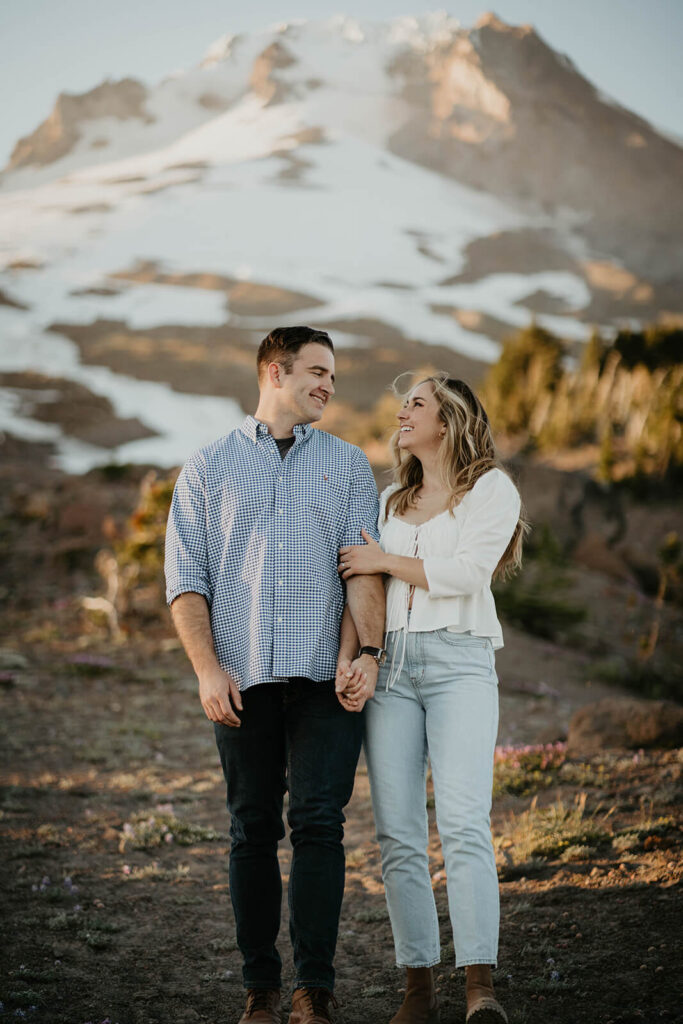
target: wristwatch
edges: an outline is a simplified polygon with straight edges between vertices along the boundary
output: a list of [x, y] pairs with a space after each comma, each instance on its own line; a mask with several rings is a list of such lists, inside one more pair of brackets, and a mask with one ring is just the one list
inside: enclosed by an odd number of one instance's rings
[[359, 651], [359, 655], [366, 654], [372, 657], [376, 661], [377, 665], [381, 667], [386, 660], [387, 654], [386, 649], [369, 646], [362, 646]]

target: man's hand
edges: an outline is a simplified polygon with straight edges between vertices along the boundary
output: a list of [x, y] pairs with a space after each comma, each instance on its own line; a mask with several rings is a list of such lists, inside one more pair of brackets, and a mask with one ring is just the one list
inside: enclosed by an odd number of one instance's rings
[[350, 663], [347, 659], [340, 658], [337, 668], [335, 688], [339, 702], [345, 710], [353, 712], [360, 712], [368, 699], [374, 695], [378, 673], [378, 666], [376, 660], [369, 655], [363, 654]]
[[171, 614], [179, 636], [190, 659], [199, 682], [199, 697], [207, 718], [211, 721], [233, 727], [239, 727], [241, 723], [235, 709], [243, 710], [242, 700], [235, 680], [220, 667], [215, 654], [208, 603], [204, 595], [188, 591], [177, 596], [171, 606]]
[[335, 691], [340, 702], [346, 710], [355, 710], [355, 694], [363, 683], [361, 666], [352, 667], [352, 659], [340, 655], [337, 666], [335, 682]]
[[199, 679], [199, 695], [202, 706], [206, 715], [209, 720], [232, 727], [239, 727], [241, 723], [235, 709], [242, 711], [243, 707], [240, 693], [236, 682], [229, 674], [217, 666], [206, 672]]

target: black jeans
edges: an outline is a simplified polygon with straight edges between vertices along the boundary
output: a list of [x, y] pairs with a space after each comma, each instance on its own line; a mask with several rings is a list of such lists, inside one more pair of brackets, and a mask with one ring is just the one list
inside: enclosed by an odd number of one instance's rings
[[344, 711], [334, 694], [334, 683], [294, 679], [285, 684], [259, 684], [244, 691], [240, 729], [215, 724], [216, 739], [227, 785], [227, 805], [231, 816], [230, 889], [236, 924], [236, 938], [244, 959], [243, 980], [247, 988], [280, 988], [281, 959], [275, 946], [280, 924], [282, 887], [277, 848], [285, 833], [282, 817], [284, 792], [289, 789], [288, 820], [293, 851], [289, 884], [290, 934], [294, 952], [295, 986], [334, 988], [333, 963], [344, 884], [343, 809], [351, 797], [362, 738], [362, 715]]

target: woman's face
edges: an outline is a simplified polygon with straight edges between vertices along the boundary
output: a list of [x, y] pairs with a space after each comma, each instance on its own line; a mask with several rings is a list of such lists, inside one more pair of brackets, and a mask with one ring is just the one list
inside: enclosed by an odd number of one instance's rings
[[445, 431], [445, 425], [438, 415], [438, 404], [433, 392], [432, 384], [424, 382], [413, 389], [398, 415], [400, 433], [398, 439], [399, 448], [415, 454], [432, 452], [438, 449]]

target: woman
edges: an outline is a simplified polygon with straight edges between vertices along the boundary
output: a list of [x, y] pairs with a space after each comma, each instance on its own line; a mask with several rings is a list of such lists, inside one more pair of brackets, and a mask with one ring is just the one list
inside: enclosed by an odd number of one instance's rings
[[[342, 661], [339, 674], [350, 680], [341, 702], [354, 711], [367, 702], [365, 745], [386, 895], [399, 965], [407, 969], [405, 1000], [390, 1024], [431, 1024], [439, 1019], [432, 968], [440, 961], [439, 927], [429, 871], [428, 826], [425, 797], [427, 758], [431, 763], [437, 820], [446, 869], [448, 898], [457, 965], [466, 967], [467, 1021], [473, 1024], [500, 1024], [508, 1018], [494, 995], [490, 968], [496, 965], [499, 923], [498, 883], [490, 829], [493, 759], [498, 720], [498, 696], [493, 651], [504, 643], [490, 587], [492, 576], [504, 575], [520, 566], [522, 539], [527, 526], [520, 516], [520, 496], [510, 478], [498, 467], [488, 419], [481, 403], [465, 383], [440, 374], [425, 379], [412, 389], [398, 415], [399, 429], [392, 442], [395, 459], [394, 483], [381, 494], [380, 544], [364, 533], [365, 545], [341, 548], [339, 573], [346, 579], [361, 572], [387, 574], [387, 656], [373, 697], [364, 678]], [[348, 615], [342, 627], [346, 635], [353, 628]], [[341, 649], [351, 649], [345, 634]]]

